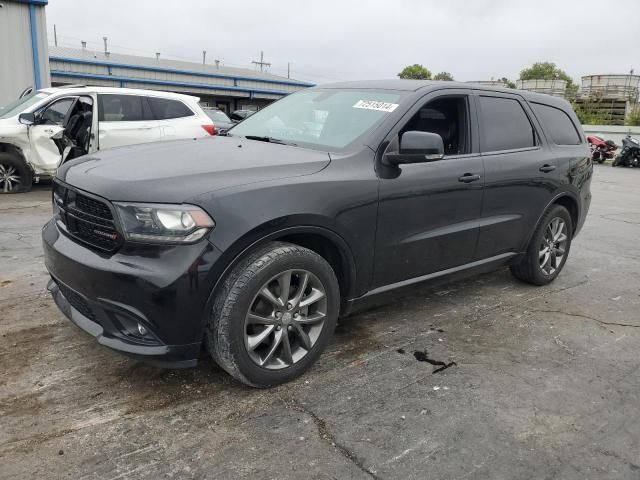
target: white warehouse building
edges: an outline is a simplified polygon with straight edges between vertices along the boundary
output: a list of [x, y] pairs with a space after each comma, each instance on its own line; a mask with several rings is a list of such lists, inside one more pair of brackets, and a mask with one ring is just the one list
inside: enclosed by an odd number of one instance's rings
[[312, 86], [312, 84], [254, 70], [190, 62], [106, 52], [91, 51], [85, 48], [78, 49], [49, 46], [49, 64], [51, 72], [51, 82], [53, 86], [76, 84], [151, 89], [191, 94], [200, 97], [203, 104], [219, 108], [227, 112], [243, 108], [256, 109], [296, 91]]

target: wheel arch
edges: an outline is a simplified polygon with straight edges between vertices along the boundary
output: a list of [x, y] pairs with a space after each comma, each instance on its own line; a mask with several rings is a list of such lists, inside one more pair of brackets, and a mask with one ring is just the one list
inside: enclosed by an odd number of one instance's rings
[[253, 229], [224, 250], [220, 258], [221, 267], [212, 274], [216, 276], [203, 313], [203, 328], [216, 296], [229, 272], [245, 257], [246, 253], [265, 244], [273, 241], [288, 242], [311, 250], [323, 257], [332, 267], [338, 279], [341, 297], [340, 302], [341, 315], [347, 313], [348, 301], [353, 295], [357, 280], [356, 262], [350, 247], [343, 237], [331, 229], [326, 227], [312, 224], [269, 229], [269, 225], [275, 222], [269, 222]]
[[33, 173], [33, 168], [27, 160], [25, 155], [22, 149], [18, 146], [14, 144], [6, 142], [0, 142], [0, 153], [6, 153], [14, 155], [23, 161], [29, 168]]
[[[578, 224], [580, 212], [580, 205], [576, 196], [576, 195], [568, 191], [563, 191], [565, 192], [558, 193], [545, 207], [541, 212], [527, 237], [526, 245], [525, 243], [523, 250], [525, 252], [529, 245], [537, 227], [545, 214], [552, 206], [557, 205], [565, 207], [569, 212], [572, 222], [572, 236], [575, 232]], [[520, 259], [519, 255], [516, 259]]]
[[569, 194], [565, 193], [555, 198], [553, 202], [545, 209], [545, 211], [553, 205], [560, 205], [566, 208], [571, 216], [572, 224], [572, 235], [574, 234], [578, 226], [580, 210], [579, 209], [579, 204], [576, 198]]

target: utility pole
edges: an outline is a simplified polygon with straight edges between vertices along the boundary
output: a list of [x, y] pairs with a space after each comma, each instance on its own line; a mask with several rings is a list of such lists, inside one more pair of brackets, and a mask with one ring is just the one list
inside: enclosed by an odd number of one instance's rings
[[202, 62], [203, 66], [205, 65], [206, 55], [206, 50], [203, 50], [203, 57]]
[[57, 38], [57, 33], [56, 24], [54, 24], [54, 44], [57, 48], [58, 45]]
[[287, 65], [287, 78], [290, 79], [290, 62], [288, 62]]
[[108, 40], [106, 36], [103, 37], [104, 45], [104, 51], [105, 55], [108, 55], [108, 49], [107, 40]]
[[272, 64], [268, 62], [264, 62], [264, 58], [263, 51], [261, 51], [260, 57], [260, 61], [252, 61], [255, 65], [259, 65], [260, 67], [260, 71], [263, 72], [265, 66], [270, 67], [271, 65]]

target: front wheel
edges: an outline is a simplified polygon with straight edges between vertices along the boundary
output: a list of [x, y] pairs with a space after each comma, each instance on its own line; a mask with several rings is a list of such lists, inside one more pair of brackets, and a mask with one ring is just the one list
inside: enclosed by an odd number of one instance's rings
[[206, 330], [206, 345], [214, 360], [233, 377], [247, 385], [264, 388], [287, 382], [302, 374], [317, 360], [332, 336], [339, 312], [340, 296], [336, 275], [329, 264], [315, 252], [293, 244], [274, 242], [252, 252], [231, 271], [216, 297]]
[[545, 285], [553, 281], [563, 268], [568, 256], [571, 244], [573, 228], [571, 217], [567, 209], [559, 205], [553, 205], [545, 214], [536, 228], [525, 255], [520, 263], [510, 267], [513, 275], [520, 280], [536, 285]]
[[0, 194], [5, 194], [27, 192], [31, 189], [33, 180], [31, 171], [25, 162], [20, 158], [8, 153], [0, 153]]

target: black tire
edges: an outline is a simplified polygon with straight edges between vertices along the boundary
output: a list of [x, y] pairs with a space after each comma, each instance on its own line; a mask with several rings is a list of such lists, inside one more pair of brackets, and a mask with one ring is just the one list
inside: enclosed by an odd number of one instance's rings
[[[30, 191], [32, 187], [33, 177], [31, 170], [21, 158], [9, 153], [0, 153], [0, 194], [22, 193]], [[4, 177], [8, 172], [11, 176]]]
[[614, 167], [618, 166], [621, 158], [621, 156], [619, 155], [615, 157], [612, 163], [612, 167]]
[[[310, 250], [296, 245], [279, 242], [272, 242], [251, 252], [228, 274], [215, 298], [212, 310], [206, 326], [205, 335], [205, 344], [214, 361], [237, 380], [252, 387], [263, 388], [277, 385], [294, 379], [307, 370], [319, 357], [331, 338], [338, 318], [340, 301], [340, 293], [337, 278], [332, 268], [321, 256]], [[326, 314], [322, 328], [314, 344], [304, 356], [291, 365], [277, 370], [269, 369], [259, 365], [251, 358], [245, 343], [245, 319], [259, 292], [265, 284], [283, 272], [297, 269], [302, 269], [314, 275], [321, 283], [326, 293]]]
[[[511, 272], [515, 277], [524, 282], [540, 286], [545, 285], [553, 281], [561, 271], [569, 255], [572, 238], [573, 228], [573, 223], [570, 215], [565, 207], [558, 205], [553, 205], [544, 215], [540, 221], [531, 239], [526, 252], [519, 264], [510, 266]], [[567, 238], [563, 256], [560, 263], [551, 274], [546, 273], [542, 268], [540, 264], [540, 248], [545, 240], [545, 233], [552, 221], [558, 217], [566, 224], [566, 234]]]

